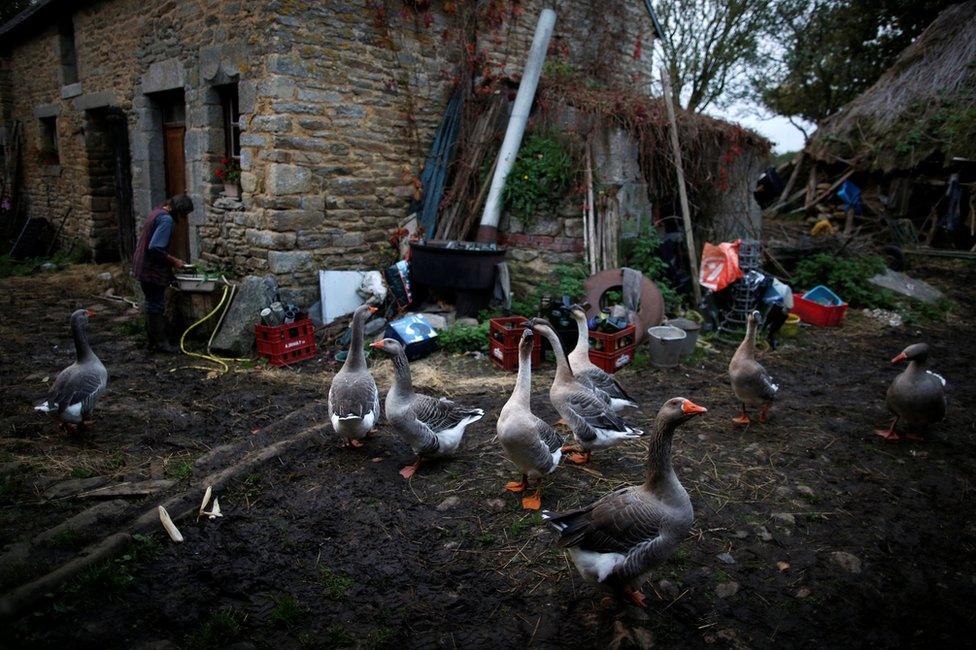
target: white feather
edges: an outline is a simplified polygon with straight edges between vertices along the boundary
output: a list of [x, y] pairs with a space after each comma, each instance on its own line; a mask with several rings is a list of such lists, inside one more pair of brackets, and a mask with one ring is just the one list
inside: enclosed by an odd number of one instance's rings
[[64, 421], [74, 423], [81, 423], [83, 419], [82, 414], [82, 405], [81, 402], [71, 405], [64, 410], [61, 416], [61, 420]]
[[619, 412], [627, 408], [636, 408], [637, 404], [629, 400], [618, 398], [611, 398], [610, 405], [614, 412]]
[[619, 553], [602, 553], [582, 550], [577, 547], [570, 547], [569, 553], [580, 575], [586, 580], [592, 582], [601, 582], [606, 579], [618, 564], [626, 560], [626, 556]]
[[49, 413], [56, 410], [57, 408], [56, 406], [52, 405], [47, 401], [34, 407], [35, 410], [44, 413]]
[[453, 454], [459, 445], [466, 427], [482, 418], [484, 414], [480, 411], [475, 415], [469, 416], [461, 420], [458, 424], [451, 428], [443, 431], [435, 432], [439, 445], [439, 455], [446, 455]]
[[943, 386], [947, 386], [947, 382], [945, 378], [938, 374], [934, 372], [930, 371], [925, 371], [929, 374], [934, 376], [939, 379]]

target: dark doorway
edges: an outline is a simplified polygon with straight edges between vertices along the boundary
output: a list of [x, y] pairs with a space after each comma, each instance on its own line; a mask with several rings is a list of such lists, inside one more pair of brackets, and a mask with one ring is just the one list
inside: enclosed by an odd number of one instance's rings
[[[156, 99], [162, 112], [162, 119], [166, 196], [169, 197], [186, 192], [186, 162], [184, 150], [184, 144], [186, 128], [185, 123], [185, 103], [183, 90], [179, 90], [160, 94]], [[170, 253], [184, 260], [190, 259], [188, 219], [183, 219], [178, 222], [170, 244]]]
[[108, 108], [105, 117], [111, 147], [113, 151], [116, 206], [116, 217], [118, 228], [118, 250], [121, 259], [127, 261], [131, 260], [135, 244], [135, 228], [128, 123], [125, 113], [119, 108]]

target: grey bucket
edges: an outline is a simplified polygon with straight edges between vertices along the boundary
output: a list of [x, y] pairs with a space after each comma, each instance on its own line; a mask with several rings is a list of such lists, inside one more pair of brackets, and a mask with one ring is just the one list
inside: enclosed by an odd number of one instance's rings
[[686, 357], [694, 352], [701, 328], [701, 324], [686, 318], [667, 319], [666, 324], [680, 329], [686, 332], [686, 336], [680, 353], [680, 357]]
[[685, 331], [677, 327], [666, 325], [650, 327], [647, 331], [649, 343], [649, 351], [651, 363], [655, 368], [671, 368], [677, 366], [682, 353], [687, 335]]

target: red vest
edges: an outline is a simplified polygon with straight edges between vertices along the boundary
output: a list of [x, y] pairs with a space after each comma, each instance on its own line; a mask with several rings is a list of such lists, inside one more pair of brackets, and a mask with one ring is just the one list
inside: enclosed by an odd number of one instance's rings
[[148, 248], [155, 229], [157, 216], [168, 212], [162, 208], [157, 206], [147, 217], [142, 227], [141, 233], [133, 254], [132, 265], [132, 274], [138, 281], [165, 286], [170, 283], [172, 276], [172, 267], [166, 259], [159, 259], [159, 256], [149, 253]]

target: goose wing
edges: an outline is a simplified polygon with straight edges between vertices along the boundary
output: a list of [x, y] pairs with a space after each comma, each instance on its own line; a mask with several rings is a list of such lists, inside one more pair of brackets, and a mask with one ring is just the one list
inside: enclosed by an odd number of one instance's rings
[[63, 412], [67, 408], [76, 404], [81, 404], [82, 412], [87, 413], [91, 411], [96, 401], [107, 385], [107, 372], [101, 363], [87, 365], [73, 364], [59, 373], [49, 394], [48, 404], [57, 406], [59, 412]]
[[571, 428], [578, 439], [583, 442], [595, 440], [599, 435], [598, 430], [627, 434], [636, 433], [640, 436], [640, 432], [630, 427], [618, 416], [613, 412], [609, 404], [601, 399], [593, 391], [583, 388], [569, 392], [565, 397], [566, 415]]
[[412, 404], [413, 413], [415, 418], [435, 433], [454, 428], [464, 420], [472, 418], [480, 419], [485, 413], [482, 409], [463, 407], [445, 398], [436, 399], [427, 395], [417, 394]]
[[581, 371], [575, 375], [576, 379], [582, 384], [594, 390], [602, 391], [611, 399], [625, 400], [637, 404], [626, 392], [613, 376], [599, 368], [588, 368]]
[[543, 516], [559, 534], [558, 545], [565, 547], [578, 547], [584, 550], [602, 553], [627, 553], [640, 543], [658, 537], [661, 533], [664, 512], [652, 502], [637, 496], [635, 488], [629, 487], [615, 491], [586, 507], [563, 513], [544, 512]]

